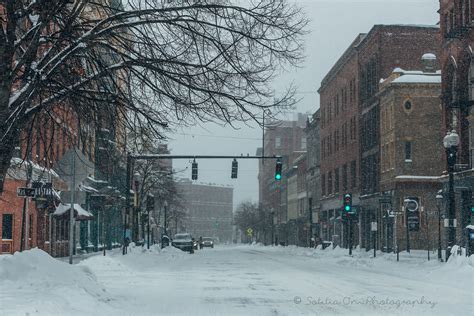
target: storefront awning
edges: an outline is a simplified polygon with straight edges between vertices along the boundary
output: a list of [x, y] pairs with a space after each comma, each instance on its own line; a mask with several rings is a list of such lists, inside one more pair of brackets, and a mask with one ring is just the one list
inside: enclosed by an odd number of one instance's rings
[[[93, 219], [93, 215], [89, 212], [85, 210], [78, 204], [74, 204], [74, 215], [77, 221], [78, 220], [91, 220]], [[70, 204], [66, 204], [60, 203], [53, 214], [55, 216], [61, 216], [70, 211]]]

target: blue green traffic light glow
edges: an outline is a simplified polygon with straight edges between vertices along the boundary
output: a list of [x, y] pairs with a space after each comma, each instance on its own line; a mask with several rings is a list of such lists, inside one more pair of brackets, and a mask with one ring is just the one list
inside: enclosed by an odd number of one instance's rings
[[281, 180], [281, 174], [276, 174], [275, 177], [276, 180]]
[[350, 206], [348, 205], [345, 206], [345, 211], [350, 211]]

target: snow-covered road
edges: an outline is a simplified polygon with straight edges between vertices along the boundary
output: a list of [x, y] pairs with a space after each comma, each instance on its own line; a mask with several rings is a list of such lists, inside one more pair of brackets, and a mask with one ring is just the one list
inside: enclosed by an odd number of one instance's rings
[[[17, 312], [35, 314], [56, 314], [177, 315], [407, 315], [474, 315], [473, 261], [462, 258], [457, 262], [445, 264], [424, 260], [421, 254], [409, 257], [404, 253], [398, 263], [391, 254], [374, 258], [364, 251], [354, 251], [354, 257], [349, 257], [346, 250], [337, 249], [325, 251], [291, 247], [230, 246], [198, 251], [194, 254], [188, 254], [171, 248], [166, 251], [142, 252], [141, 248], [133, 248], [131, 254], [124, 256], [117, 252], [104, 256], [95, 256], [79, 262], [74, 268], [95, 276], [92, 281], [97, 283], [95, 290], [104, 292], [97, 299], [95, 305], [91, 305], [88, 288], [94, 285], [84, 286], [85, 290], [67, 288], [63, 295], [75, 295], [75, 297], [54, 303], [54, 299], [61, 299], [59, 290], [48, 296], [45, 291], [36, 295], [26, 290], [17, 289], [19, 295], [24, 294], [34, 296], [23, 306], [7, 309], [0, 305], [0, 315], [2, 310], [9, 314]], [[0, 293], [4, 296], [5, 287], [0, 286]]]

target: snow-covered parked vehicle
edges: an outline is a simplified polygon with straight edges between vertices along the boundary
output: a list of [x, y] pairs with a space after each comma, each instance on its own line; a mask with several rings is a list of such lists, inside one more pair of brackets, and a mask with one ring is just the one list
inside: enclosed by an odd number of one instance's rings
[[193, 252], [194, 248], [194, 243], [191, 234], [187, 233], [180, 233], [175, 235], [172, 241], [172, 246], [173, 246], [182, 250], [185, 251]]

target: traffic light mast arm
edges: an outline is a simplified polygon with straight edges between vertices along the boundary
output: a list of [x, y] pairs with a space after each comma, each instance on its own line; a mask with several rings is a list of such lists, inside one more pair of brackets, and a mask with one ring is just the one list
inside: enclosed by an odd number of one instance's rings
[[137, 160], [142, 160], [165, 159], [281, 159], [281, 156], [242, 156], [244, 155], [238, 156], [214, 155], [174, 155], [156, 154], [142, 155], [138, 155], [130, 154], [131, 158]]

